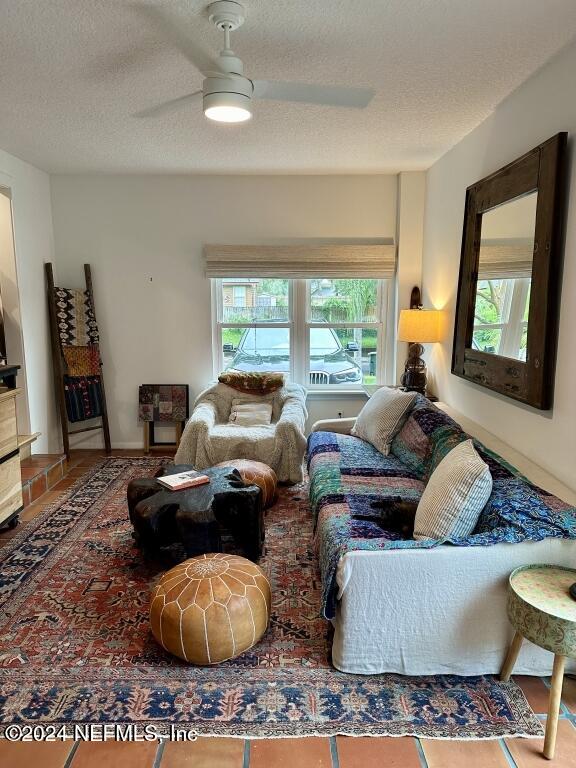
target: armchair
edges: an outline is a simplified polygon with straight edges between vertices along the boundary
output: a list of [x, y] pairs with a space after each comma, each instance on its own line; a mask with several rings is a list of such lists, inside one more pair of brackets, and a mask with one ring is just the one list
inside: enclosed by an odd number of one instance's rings
[[[300, 385], [289, 384], [269, 395], [258, 395], [241, 392], [219, 382], [201, 393], [196, 400], [192, 415], [185, 427], [175, 459], [175, 463], [188, 463], [200, 470], [224, 461], [241, 458], [264, 462], [274, 470], [280, 482], [295, 484], [303, 479], [303, 459], [306, 447], [304, 427], [307, 416], [305, 404], [306, 392]], [[270, 425], [245, 427], [228, 423], [232, 400], [250, 402], [261, 401], [272, 403], [272, 421]]]

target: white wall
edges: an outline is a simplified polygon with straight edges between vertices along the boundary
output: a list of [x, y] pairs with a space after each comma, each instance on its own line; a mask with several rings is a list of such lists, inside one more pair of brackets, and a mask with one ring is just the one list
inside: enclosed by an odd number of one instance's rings
[[[139, 383], [190, 383], [192, 397], [212, 379], [210, 285], [203, 275], [202, 250], [203, 243], [264, 242], [281, 238], [313, 238], [396, 237], [397, 177], [392, 175], [346, 176], [141, 176], [52, 176], [51, 181], [58, 282], [69, 287], [83, 285], [82, 263], [92, 264], [96, 307], [102, 342], [102, 350], [113, 445], [135, 448], [142, 445], [142, 429], [136, 418]], [[350, 400], [310, 400], [311, 420], [327, 416], [356, 414], [365, 400], [361, 397]]]
[[[10, 302], [10, 322], [17, 325], [10, 330], [18, 333], [20, 321], [24, 345], [24, 359], [14, 360], [23, 366], [18, 378], [19, 385], [26, 381], [28, 409], [22, 403], [19, 408], [20, 419], [19, 432], [42, 432], [41, 438], [33, 445], [34, 452], [51, 452], [57, 450], [58, 442], [52, 381], [52, 371], [45, 292], [43, 262], [53, 260], [53, 235], [49, 177], [46, 173], [0, 150], [0, 186], [10, 188], [12, 197], [16, 266], [16, 276], [12, 270], [4, 275], [4, 279], [12, 281], [17, 277], [20, 300], [19, 313], [15, 304], [15, 288], [13, 284], [6, 286], [6, 294]], [[29, 422], [25, 419], [29, 409]]]
[[[572, 162], [569, 170], [570, 196], [568, 214], [554, 407], [552, 411], [544, 412], [527, 407], [450, 374], [452, 338], [466, 187], [509, 162], [559, 131], [576, 134], [576, 101], [574, 97], [574, 81], [576, 70], [576, 43], [562, 52], [503, 102], [492, 115], [435, 164], [428, 172], [423, 267], [423, 279], [427, 304], [447, 309], [449, 331], [444, 344], [435, 346], [430, 355], [433, 385], [442, 399], [542, 466], [570, 487], [576, 489], [576, 349], [574, 345], [576, 322], [576, 174]], [[574, 143], [570, 139], [570, 156]]]
[[[422, 272], [423, 238], [426, 186], [426, 174], [422, 172], [401, 172], [398, 177], [397, 239], [398, 245], [397, 294], [397, 316], [402, 309], [409, 309], [411, 292], [414, 286], [421, 286]], [[408, 344], [404, 342], [397, 342], [396, 365], [396, 381], [399, 382], [404, 369], [408, 351]]]

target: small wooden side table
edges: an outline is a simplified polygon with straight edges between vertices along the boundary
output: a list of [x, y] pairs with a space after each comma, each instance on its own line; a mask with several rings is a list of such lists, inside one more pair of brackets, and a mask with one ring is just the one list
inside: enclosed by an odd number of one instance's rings
[[523, 640], [526, 639], [555, 654], [543, 752], [546, 758], [552, 759], [554, 755], [565, 663], [566, 657], [576, 658], [576, 602], [569, 594], [570, 587], [576, 580], [576, 570], [559, 566], [543, 565], [529, 565], [515, 569], [510, 576], [507, 609], [509, 619], [515, 630], [515, 634], [507, 654], [500, 676], [503, 681], [508, 681], [519, 653]]
[[[139, 386], [139, 418], [144, 424], [144, 451], [147, 455], [152, 450], [163, 450], [167, 448], [173, 448], [178, 449], [185, 423], [189, 415], [189, 388], [187, 384], [173, 385], [145, 384]], [[176, 432], [174, 443], [156, 441], [154, 427], [156, 421], [163, 426], [173, 424]]]

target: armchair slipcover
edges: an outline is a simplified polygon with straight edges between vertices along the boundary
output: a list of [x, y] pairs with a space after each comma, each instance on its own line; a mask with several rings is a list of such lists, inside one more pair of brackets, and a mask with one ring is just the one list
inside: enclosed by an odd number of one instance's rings
[[[264, 462], [274, 470], [280, 482], [295, 484], [303, 479], [303, 459], [306, 447], [304, 427], [307, 416], [305, 404], [306, 392], [299, 384], [289, 384], [269, 395], [258, 395], [241, 392], [221, 383], [217, 383], [201, 393], [195, 401], [193, 413], [186, 425], [174, 462], [191, 464], [198, 469], [203, 469], [223, 461], [240, 458]], [[262, 401], [272, 403], [272, 421], [270, 425], [245, 427], [227, 423], [233, 400], [249, 402]]]

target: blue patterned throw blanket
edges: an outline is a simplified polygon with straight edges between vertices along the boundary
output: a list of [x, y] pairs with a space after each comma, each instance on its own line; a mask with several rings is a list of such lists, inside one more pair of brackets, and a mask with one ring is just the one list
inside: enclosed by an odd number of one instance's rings
[[390, 455], [384, 456], [371, 445], [355, 437], [328, 432], [311, 433], [308, 442], [308, 468], [310, 476], [310, 502], [315, 521], [315, 539], [318, 550], [322, 580], [322, 615], [329, 620], [335, 616], [337, 587], [336, 572], [339, 560], [345, 553], [357, 550], [377, 550], [437, 547], [442, 544], [461, 546], [486, 546], [503, 542], [511, 543], [548, 538], [576, 538], [576, 510], [556, 497], [533, 485], [516, 470], [476, 440], [475, 447], [490, 469], [493, 480], [493, 491], [473, 533], [465, 538], [441, 540], [404, 540], [399, 532], [384, 529], [378, 523], [378, 506], [387, 499], [418, 500], [432, 472], [446, 454], [459, 442], [471, 438], [450, 417], [419, 395], [405, 424], [393, 441]]

